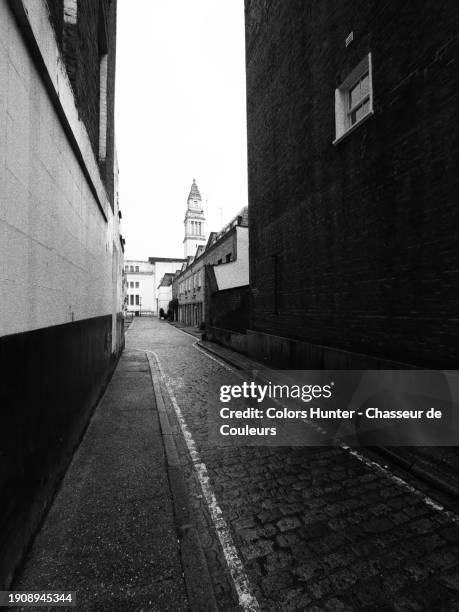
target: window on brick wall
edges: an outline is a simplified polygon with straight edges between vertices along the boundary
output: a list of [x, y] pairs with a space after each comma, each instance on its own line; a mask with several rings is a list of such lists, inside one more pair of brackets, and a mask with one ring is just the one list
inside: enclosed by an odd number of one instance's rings
[[373, 94], [371, 53], [369, 53], [352, 71], [335, 91], [335, 123], [336, 131], [334, 143], [335, 144], [373, 114]]

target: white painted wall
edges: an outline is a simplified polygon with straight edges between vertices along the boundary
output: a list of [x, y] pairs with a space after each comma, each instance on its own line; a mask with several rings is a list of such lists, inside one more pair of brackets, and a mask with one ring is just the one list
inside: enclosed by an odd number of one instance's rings
[[158, 315], [161, 308], [163, 308], [164, 312], [167, 314], [169, 303], [172, 299], [172, 285], [166, 287], [162, 286], [158, 288], [157, 297], [157, 301]]
[[237, 226], [237, 259], [234, 261], [214, 266], [214, 270], [219, 290], [222, 290], [249, 284], [249, 243], [248, 228]]
[[[53, 31], [49, 23], [45, 3], [41, 0], [29, 1], [25, 3], [45, 61], [95, 186], [106, 218], [100, 209], [71, 147], [46, 90], [26, 47], [7, 2], [0, 2], [0, 296], [0, 336], [113, 313], [114, 301], [121, 301], [120, 287], [113, 291], [114, 270], [122, 264], [122, 257], [114, 252], [118, 239], [118, 215], [112, 213], [84, 125], [79, 120], [66, 74], [59, 57]], [[121, 302], [115, 307], [121, 311]]]

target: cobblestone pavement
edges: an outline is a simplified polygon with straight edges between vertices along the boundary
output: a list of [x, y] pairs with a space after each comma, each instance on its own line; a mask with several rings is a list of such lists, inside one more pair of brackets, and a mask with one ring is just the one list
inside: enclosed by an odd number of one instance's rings
[[[359, 611], [459, 611], [459, 526], [453, 514], [425, 502], [422, 494], [411, 491], [383, 472], [374, 469], [340, 448], [242, 447], [218, 447], [207, 437], [208, 413], [215, 410], [220, 384], [238, 384], [237, 374], [223, 367], [194, 346], [196, 339], [155, 318], [136, 320], [127, 335], [127, 347], [155, 351], [209, 473], [212, 486], [246, 571], [252, 590], [262, 610]], [[221, 610], [237, 609], [237, 602], [211, 522], [198, 488], [194, 486], [190, 467], [189, 480], [203, 543]]]

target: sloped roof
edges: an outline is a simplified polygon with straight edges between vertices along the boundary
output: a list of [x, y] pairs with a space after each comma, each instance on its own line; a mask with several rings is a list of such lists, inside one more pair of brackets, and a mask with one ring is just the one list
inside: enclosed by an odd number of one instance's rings
[[174, 273], [165, 273], [163, 276], [161, 281], [158, 287], [167, 287], [171, 285], [173, 281], [174, 275]]

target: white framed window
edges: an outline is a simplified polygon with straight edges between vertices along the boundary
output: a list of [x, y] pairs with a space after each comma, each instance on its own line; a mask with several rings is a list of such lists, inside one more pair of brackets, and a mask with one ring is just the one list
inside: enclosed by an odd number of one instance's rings
[[335, 118], [336, 134], [333, 144], [337, 144], [343, 138], [372, 115], [373, 115], [373, 94], [372, 71], [372, 62], [371, 53], [368, 54], [352, 71], [335, 91]]

